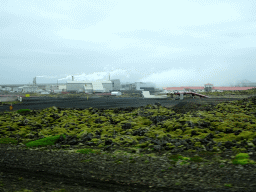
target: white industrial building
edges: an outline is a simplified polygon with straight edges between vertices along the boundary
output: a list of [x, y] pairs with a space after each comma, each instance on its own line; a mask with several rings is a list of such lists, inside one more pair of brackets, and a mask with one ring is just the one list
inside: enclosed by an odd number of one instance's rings
[[26, 93], [27, 92], [31, 92], [35, 93], [39, 91], [39, 90], [38, 86], [23, 86], [22, 89], [23, 87], [23, 91], [22, 92]]
[[81, 81], [68, 81], [67, 84], [67, 92], [83, 92], [87, 93], [98, 92], [110, 92], [112, 89], [112, 82], [110, 81], [99, 81], [95, 82]]
[[120, 79], [114, 79], [110, 80], [112, 83], [112, 90], [115, 91], [120, 91], [121, 88]]
[[[167, 95], [150, 95], [150, 92], [148, 91], [142, 91], [142, 97], [148, 99], [167, 99]], [[183, 98], [183, 93], [182, 95], [182, 100]]]
[[13, 88], [9, 87], [2, 88], [2, 86], [0, 90], [5, 91], [12, 91], [12, 89]]
[[81, 92], [86, 93], [99, 92], [103, 93], [104, 92], [110, 92], [114, 90], [120, 90], [120, 81], [119, 79], [109, 80], [99, 80], [94, 82], [82, 81], [74, 81], [73, 75], [72, 77], [72, 81], [67, 81], [66, 87], [66, 91], [69, 92]]
[[122, 88], [119, 90], [123, 90], [138, 91], [149, 91], [154, 92], [155, 90], [155, 85], [153, 83], [149, 82], [136, 82], [134, 83], [125, 83], [120, 86]]
[[22, 93], [39, 93], [44, 91], [43, 89], [39, 89], [38, 86], [23, 86], [19, 87], [15, 87], [13, 88], [13, 92]]
[[59, 90], [64, 91], [66, 91], [66, 87], [68, 86], [65, 85], [58, 85]]
[[103, 92], [120, 91], [121, 87], [119, 79], [107, 80], [100, 80], [93, 82], [89, 81], [74, 81], [74, 77], [72, 75], [72, 81], [67, 81], [67, 83], [65, 84], [54, 84], [46, 85], [40, 89], [39, 88], [36, 84], [36, 80], [34, 77], [33, 84], [34, 85], [23, 86], [11, 88], [12, 87], [8, 87], [2, 88], [0, 85], [0, 90], [5, 91], [10, 91], [24, 93], [39, 93], [43, 94], [50, 93], [54, 93], [69, 92], [84, 93]]
[[23, 91], [23, 87], [14, 87], [13, 90], [15, 92], [22, 92]]
[[123, 94], [119, 91], [114, 91], [116, 92], [111, 92], [111, 95], [120, 96]]
[[153, 83], [149, 82], [135, 82], [136, 91], [137, 90], [152, 91], [156, 90], [155, 89], [155, 85]]
[[41, 94], [51, 94], [48, 92], [42, 91]]
[[45, 91], [52, 92], [56, 92], [61, 91], [59, 92], [64, 91], [65, 91], [65, 89], [66, 85], [46, 85], [45, 87]]
[[120, 90], [136, 90], [136, 88], [135, 83], [124, 83], [123, 85], [122, 83]]
[[54, 90], [51, 92], [61, 94], [62, 90]]

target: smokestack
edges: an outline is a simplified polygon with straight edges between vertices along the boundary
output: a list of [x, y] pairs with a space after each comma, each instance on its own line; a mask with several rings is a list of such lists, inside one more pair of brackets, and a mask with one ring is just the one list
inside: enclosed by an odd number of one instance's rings
[[33, 86], [37, 85], [36, 84], [36, 78], [37, 77], [33, 78]]
[[110, 80], [110, 73], [109, 75], [109, 82]]
[[72, 76], [72, 81], [74, 81], [74, 76]]

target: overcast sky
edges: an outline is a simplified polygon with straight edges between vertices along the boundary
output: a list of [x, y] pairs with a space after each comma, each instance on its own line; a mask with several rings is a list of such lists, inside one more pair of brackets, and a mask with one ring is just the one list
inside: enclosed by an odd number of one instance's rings
[[108, 80], [109, 72], [111, 79], [120, 79], [121, 83], [130, 82], [153, 82], [158, 87], [187, 86], [203, 86], [207, 83], [211, 83], [215, 86], [230, 86], [241, 80], [245, 79], [256, 83], [256, 5], [256, 0], [141, 0], [43, 0], [0, 0], [0, 84], [32, 84], [33, 78], [37, 76], [37, 83], [62, 83], [70, 82], [72, 74], [75, 80], [86, 80], [91, 81]]

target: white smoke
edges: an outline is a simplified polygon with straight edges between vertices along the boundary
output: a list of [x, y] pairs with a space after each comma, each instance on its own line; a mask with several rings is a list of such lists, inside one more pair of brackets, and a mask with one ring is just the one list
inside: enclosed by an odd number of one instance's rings
[[142, 82], [155, 85], [156, 88], [168, 87], [191, 86], [204, 86], [204, 84], [209, 83], [213, 84], [215, 86], [229, 86], [230, 82], [235, 85], [236, 84], [235, 79], [237, 79], [237, 76], [231, 76], [225, 75], [229, 69], [217, 64], [214, 64], [209, 67], [197, 69], [193, 67], [187, 68], [178, 68], [167, 67], [164, 69], [158, 69], [158, 71], [153, 67], [149, 66], [146, 68], [142, 69], [131, 67], [127, 69], [114, 68], [113, 66], [107, 65], [100, 71], [88, 73], [83, 72], [70, 74], [62, 74], [54, 76], [44, 75], [37, 76], [38, 78], [47, 79], [55, 79], [54, 82], [56, 84], [58, 79], [58, 83], [64, 83], [64, 84], [68, 81], [72, 81], [72, 76], [74, 77], [74, 81], [84, 81], [91, 82], [109, 80], [109, 74], [110, 76], [110, 80], [116, 79], [120, 79], [121, 85], [127, 82], [132, 83], [138, 82]]

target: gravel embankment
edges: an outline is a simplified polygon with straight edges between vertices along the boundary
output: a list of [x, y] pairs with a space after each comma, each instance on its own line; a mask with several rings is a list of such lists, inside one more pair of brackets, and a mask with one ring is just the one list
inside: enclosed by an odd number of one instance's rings
[[[69, 179], [71, 183], [73, 182], [82, 184], [86, 181], [92, 183], [98, 183], [98, 187], [105, 189], [111, 188], [112, 191], [129, 191], [135, 188], [139, 191], [178, 191], [182, 189], [185, 191], [217, 191], [245, 191], [255, 191], [256, 185], [254, 181], [256, 173], [256, 165], [233, 165], [224, 163], [225, 167], [220, 167], [220, 163], [215, 163], [203, 166], [203, 163], [192, 163], [189, 165], [180, 166], [178, 161], [170, 170], [171, 164], [167, 157], [152, 158], [148, 157], [134, 158], [132, 162], [126, 156], [113, 158], [109, 155], [69, 153], [65, 151], [44, 151], [20, 149], [14, 149], [17, 147], [0, 148], [0, 153], [1, 169], [6, 168], [24, 169], [32, 173], [40, 173], [42, 177], [59, 177]], [[225, 183], [232, 184], [232, 188], [224, 187]], [[123, 159], [121, 164], [116, 163], [117, 159]], [[91, 160], [88, 162], [80, 162], [84, 160]], [[148, 159], [148, 163], [144, 162]]]

